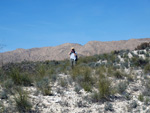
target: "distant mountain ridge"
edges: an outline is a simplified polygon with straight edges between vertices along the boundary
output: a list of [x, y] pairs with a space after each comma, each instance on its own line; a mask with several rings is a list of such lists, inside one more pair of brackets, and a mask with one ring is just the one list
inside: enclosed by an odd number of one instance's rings
[[115, 50], [123, 50], [127, 49], [132, 50], [136, 48], [136, 47], [142, 43], [146, 42], [150, 42], [150, 38], [144, 38], [142, 39], [135, 39], [116, 41], [103, 42], [99, 41], [91, 41], [84, 45], [83, 46], [79, 44], [70, 43], [66, 43], [58, 46], [52, 47], [33, 48], [31, 49], [17, 49], [13, 51], [2, 53], [0, 53], [0, 66], [3, 62], [5, 64], [11, 62], [21, 62], [26, 60], [27, 61], [37, 61], [54, 60], [63, 60], [69, 58], [69, 57], [68, 53], [70, 52], [70, 48], [73, 47], [74, 47], [76, 51], [79, 55], [80, 56], [89, 56], [93, 55], [98, 54], [108, 53]]

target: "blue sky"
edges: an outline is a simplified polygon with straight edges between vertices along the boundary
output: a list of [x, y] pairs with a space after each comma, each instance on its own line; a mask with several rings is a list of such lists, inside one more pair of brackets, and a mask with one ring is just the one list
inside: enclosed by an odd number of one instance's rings
[[0, 52], [14, 50], [17, 48], [22, 48], [27, 49], [36, 47], [40, 47], [55, 46], [65, 43], [78, 43], [83, 45], [90, 41], [96, 40], [99, 41], [108, 41], [127, 40], [133, 38], [150, 38], [150, 0], [0, 0], [0, 43], [6, 45]]

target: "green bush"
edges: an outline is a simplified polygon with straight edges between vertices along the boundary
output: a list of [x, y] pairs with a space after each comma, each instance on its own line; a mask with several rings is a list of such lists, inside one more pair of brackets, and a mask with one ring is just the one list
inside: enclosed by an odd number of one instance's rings
[[77, 66], [71, 71], [71, 74], [74, 80], [78, 82], [81, 87], [85, 89], [83, 90], [90, 91], [91, 91], [92, 86], [93, 82], [93, 80], [92, 75], [91, 77], [92, 72], [91, 68], [87, 67]]
[[124, 77], [124, 73], [123, 73], [119, 71], [115, 71], [113, 75], [115, 78], [119, 79], [123, 79]]
[[4, 113], [4, 110], [5, 108], [2, 102], [0, 100], [0, 113]]
[[21, 84], [25, 86], [32, 86], [33, 80], [32, 81], [32, 76], [30, 76], [30, 75], [26, 73], [23, 73], [19, 76], [21, 76], [21, 79], [22, 83]]
[[142, 102], [144, 101], [144, 97], [141, 93], [138, 97], [138, 100]]
[[15, 97], [16, 106], [19, 112], [23, 113], [28, 112], [30, 112], [32, 107], [32, 106], [28, 98], [28, 96], [26, 92], [20, 89], [18, 91], [18, 95], [19, 96]]
[[147, 96], [144, 103], [146, 105], [148, 105], [150, 101], [150, 100]]
[[126, 76], [128, 81], [131, 82], [135, 81], [134, 80], [134, 76], [131, 74], [127, 74], [127, 76]]
[[77, 94], [80, 94], [81, 86], [77, 85], [75, 85], [75, 89], [74, 89]]
[[131, 61], [130, 59], [131, 65], [131, 66], [135, 67], [134, 66], [138, 67], [142, 67], [148, 64], [149, 60], [148, 62], [148, 59], [145, 59], [137, 57], [132, 57]]
[[92, 102], [96, 102], [100, 101], [100, 96], [98, 92], [94, 91], [91, 95], [91, 100]]
[[142, 43], [135, 48], [135, 50], [142, 50], [148, 48], [150, 48], [150, 42], [146, 42]]
[[50, 74], [50, 78], [52, 82], [55, 82], [57, 79], [57, 75], [56, 74], [52, 74], [51, 76]]
[[99, 57], [98, 55], [96, 55], [92, 56], [80, 57], [78, 60], [78, 64], [86, 63], [86, 64], [91, 62], [95, 62], [98, 61]]
[[42, 80], [38, 81], [37, 81], [36, 85], [39, 90], [41, 91], [44, 96], [48, 95], [52, 95], [50, 84], [50, 81], [48, 77], [44, 77]]
[[24, 73], [20, 73], [19, 69], [15, 68], [14, 67], [10, 73], [10, 76], [13, 81], [15, 85], [19, 85], [30, 86], [32, 84], [32, 80], [29, 75]]
[[91, 83], [87, 82], [83, 82], [82, 84], [81, 82], [81, 86], [82, 86], [84, 90], [89, 92], [92, 91], [92, 87]]
[[14, 86], [14, 81], [11, 79], [6, 79], [2, 85], [3, 87], [10, 91]]
[[150, 73], [150, 64], [147, 64], [144, 68], [144, 73], [146, 74]]
[[107, 73], [107, 71], [110, 71], [110, 74], [112, 72], [112, 68], [110, 67], [106, 68], [105, 66], [99, 66], [101, 67], [97, 67], [95, 73], [97, 75], [103, 75], [103, 73]]
[[147, 79], [145, 85], [145, 90], [143, 91], [143, 95], [146, 96], [150, 96], [150, 79]]
[[44, 77], [46, 73], [46, 66], [44, 64], [40, 64], [37, 68], [36, 71], [37, 69], [37, 74], [42, 77]]
[[60, 83], [61, 87], [65, 87], [65, 89], [68, 85], [68, 84], [67, 80], [62, 78], [62, 80], [61, 78], [59, 85]]
[[7, 79], [7, 74], [6, 76], [4, 72], [0, 67], [0, 83], [1, 83]]
[[123, 94], [126, 90], [127, 86], [127, 82], [119, 82], [117, 89], [120, 94]]
[[8, 94], [7, 90], [4, 89], [0, 94], [0, 99], [8, 99]]
[[100, 99], [108, 99], [110, 96], [112, 91], [111, 90], [111, 83], [108, 79], [104, 77], [105, 78], [100, 78], [98, 85], [98, 89], [100, 97]]
[[16, 85], [21, 85], [22, 84], [22, 80], [19, 70], [17, 68], [13, 68], [10, 73], [10, 75], [12, 79]]

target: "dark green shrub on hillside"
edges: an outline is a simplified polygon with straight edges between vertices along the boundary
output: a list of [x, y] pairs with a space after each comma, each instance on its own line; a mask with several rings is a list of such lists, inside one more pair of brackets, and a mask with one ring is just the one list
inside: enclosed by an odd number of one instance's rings
[[29, 75], [24, 73], [20, 73], [19, 69], [15, 68], [14, 67], [10, 73], [10, 76], [13, 81], [15, 84], [15, 85], [19, 85], [30, 86], [32, 84], [32, 80]]
[[106, 73], [107, 72], [107, 68], [104, 66], [99, 66], [101, 67], [97, 67], [95, 73], [95, 74], [100, 75], [103, 73]]
[[46, 74], [50, 76], [54, 74], [55, 74], [55, 69], [52, 67], [50, 68], [46, 71]]
[[5, 75], [3, 70], [1, 68], [0, 70], [0, 83], [1, 83], [6, 80], [8, 76]]
[[99, 60], [99, 55], [96, 55], [92, 56], [80, 57], [77, 63], [79, 64], [86, 63], [87, 64], [91, 62], [95, 62]]
[[94, 91], [91, 95], [91, 101], [94, 102], [99, 102], [100, 100], [100, 96], [98, 92]]
[[118, 79], [123, 79], [125, 77], [124, 73], [123, 73], [119, 71], [115, 71], [113, 74], [114, 77]]
[[144, 102], [145, 105], [149, 105], [150, 100], [149, 96], [148, 98], [147, 96]]
[[60, 86], [65, 88], [69, 85], [68, 84], [67, 80], [62, 78], [61, 80], [60, 78], [59, 84], [62, 85]]
[[145, 59], [137, 57], [133, 57], [130, 61], [131, 62], [131, 66], [135, 67], [133, 66], [140, 67], [144, 67], [147, 63], [148, 65], [149, 60], [148, 62], [148, 59]]
[[7, 81], [6, 79], [2, 85], [4, 89], [5, 88], [6, 89], [8, 93], [12, 93], [14, 86], [14, 81], [11, 79], [7, 79]]
[[88, 63], [88, 66], [92, 68], [95, 68], [97, 66], [95, 62], [90, 62], [92, 63]]
[[12, 68], [12, 72], [11, 70], [10, 75], [12, 79], [16, 85], [21, 85], [22, 83], [22, 78], [20, 74], [19, 70], [14, 68], [13, 70]]
[[18, 95], [19, 96], [15, 97], [16, 107], [20, 113], [31, 112], [32, 105], [30, 101], [29, 100], [28, 96], [26, 92], [20, 89], [18, 91]]
[[28, 73], [24, 73], [20, 76], [22, 76], [22, 85], [27, 86], [32, 86], [33, 80], [31, 76], [32, 75], [26, 74]]
[[141, 93], [138, 97], [138, 100], [142, 102], [144, 101], [144, 97]]
[[78, 76], [81, 75], [85, 77], [85, 80], [90, 79], [89, 77], [91, 76], [91, 68], [90, 68], [86, 66], [87, 67], [83, 66], [85, 67], [81, 66], [76, 66], [71, 72], [71, 74], [74, 79]]
[[0, 94], [0, 99], [8, 99], [8, 93], [6, 89], [4, 89]]
[[142, 50], [148, 48], [150, 48], [150, 42], [147, 42], [143, 43], [136, 47], [135, 50]]
[[98, 85], [99, 96], [101, 97], [99, 97], [101, 101], [102, 100], [105, 99], [103, 100], [108, 100], [111, 95], [111, 91], [112, 93], [111, 88], [111, 83], [108, 79], [104, 77], [105, 78], [100, 78]]
[[146, 96], [150, 96], [150, 79], [147, 79], [145, 85], [145, 90], [143, 91], [143, 95]]
[[37, 68], [36, 71], [37, 69], [37, 74], [42, 77], [44, 77], [46, 73], [46, 67], [47, 69], [46, 65], [40, 64], [40, 66], [39, 64]]
[[114, 71], [115, 71], [117, 70], [113, 67], [111, 66], [107, 68], [107, 75], [111, 77], [113, 76]]
[[127, 82], [119, 82], [117, 89], [120, 94], [126, 93], [125, 92], [127, 88]]
[[113, 52], [109, 53], [107, 53], [106, 55], [106, 53], [99, 56], [99, 60], [100, 58], [103, 62], [105, 59], [108, 63], [109, 61], [109, 64], [112, 64], [116, 62], [119, 62], [121, 60], [116, 56], [118, 55]]
[[113, 89], [111, 86], [111, 82], [105, 75], [100, 73], [99, 76], [100, 77], [96, 79], [98, 79], [98, 82], [96, 88], [98, 88], [98, 91], [94, 91], [91, 96], [91, 101], [93, 102], [106, 101], [110, 99], [110, 96], [114, 94]]
[[146, 74], [150, 73], [150, 64], [147, 64], [144, 68], [144, 73]]
[[128, 81], [131, 82], [135, 81], [134, 80], [134, 76], [131, 74], [127, 74], [127, 76], [126, 76]]
[[37, 81], [36, 85], [39, 90], [41, 91], [44, 96], [47, 95], [52, 95], [50, 84], [50, 81], [48, 77], [45, 77], [39, 81]]
[[2, 102], [0, 100], [0, 113], [5, 113], [4, 110], [5, 112], [5, 108]]
[[57, 74], [51, 74], [50, 77], [51, 82], [55, 82], [57, 79]]
[[67, 74], [67, 71], [70, 71], [71, 67], [70, 69], [67, 67], [70, 67], [70, 63], [69, 60], [63, 60], [65, 61], [61, 61], [58, 63], [60, 64], [55, 67], [55, 72], [58, 74], [63, 73]]
[[74, 80], [78, 82], [81, 87], [82, 87], [87, 91], [91, 91], [92, 86], [91, 86], [93, 83], [93, 79], [91, 73], [92, 75], [92, 71], [91, 68], [87, 67], [77, 66], [71, 71], [71, 74]]
[[80, 94], [80, 90], [82, 89], [79, 85], [75, 85], [75, 89], [74, 89], [77, 94]]

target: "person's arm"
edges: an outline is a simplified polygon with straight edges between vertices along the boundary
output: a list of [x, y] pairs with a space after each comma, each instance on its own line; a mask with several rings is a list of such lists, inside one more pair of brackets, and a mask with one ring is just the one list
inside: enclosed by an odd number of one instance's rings
[[71, 55], [72, 51], [68, 53], [70, 54], [68, 55]]
[[70, 52], [69, 53], [68, 52], [69, 58], [72, 52]]

